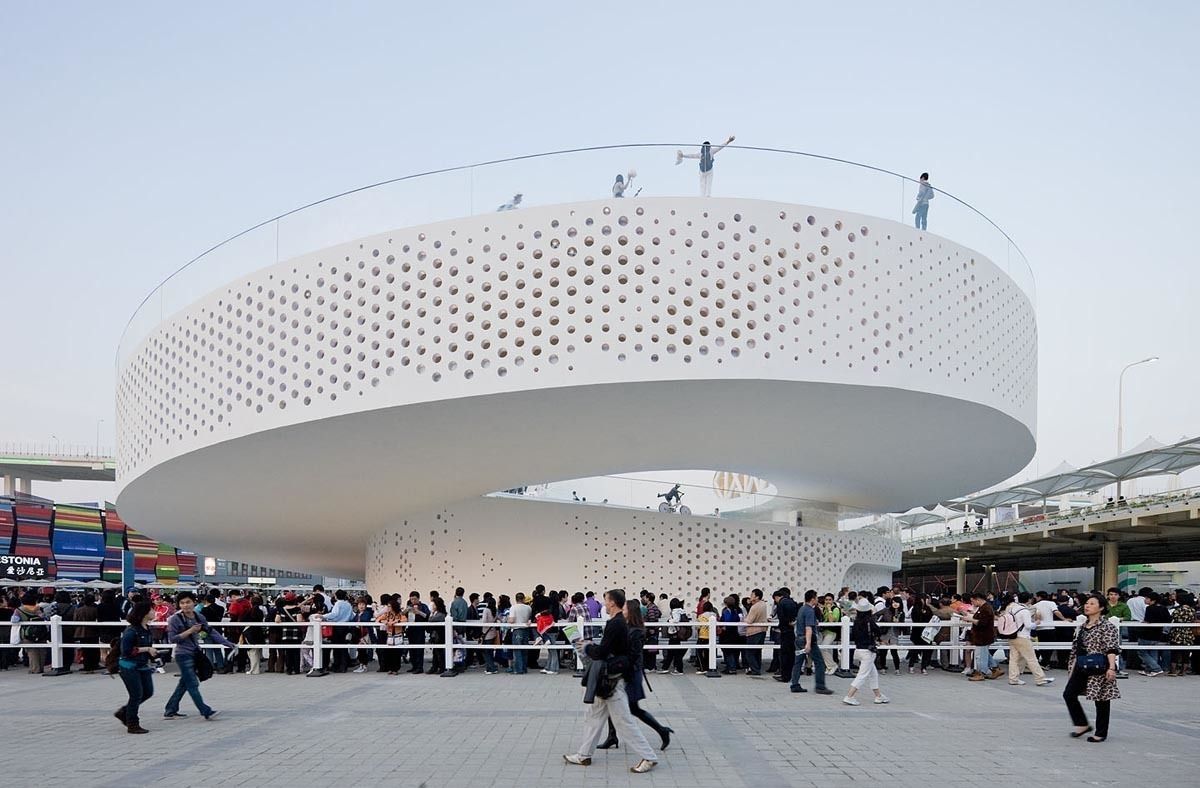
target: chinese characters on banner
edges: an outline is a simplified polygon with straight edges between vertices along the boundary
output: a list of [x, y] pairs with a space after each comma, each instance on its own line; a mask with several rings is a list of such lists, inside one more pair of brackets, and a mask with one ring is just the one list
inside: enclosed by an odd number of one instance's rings
[[40, 557], [13, 555], [0, 555], [0, 580], [43, 579], [47, 577], [47, 559]]

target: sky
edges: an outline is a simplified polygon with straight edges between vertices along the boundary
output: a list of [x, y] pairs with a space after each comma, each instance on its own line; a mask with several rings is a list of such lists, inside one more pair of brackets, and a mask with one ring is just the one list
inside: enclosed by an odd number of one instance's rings
[[[0, 106], [4, 162], [0, 193], [0, 327], [8, 368], [0, 387], [0, 443], [114, 445], [114, 354], [125, 323], [146, 294], [181, 264], [222, 239], [286, 210], [357, 186], [428, 169], [554, 149], [633, 142], [674, 142], [737, 135], [738, 143], [789, 148], [844, 158], [914, 175], [929, 170], [936, 185], [971, 202], [1007, 231], [1026, 254], [1037, 280], [1039, 335], [1038, 454], [1015, 479], [1050, 470], [1064, 459], [1078, 466], [1116, 453], [1117, 376], [1124, 364], [1155, 354], [1161, 361], [1129, 371], [1125, 387], [1126, 448], [1150, 434], [1167, 443], [1200, 433], [1200, 367], [1192, 318], [1200, 283], [1189, 228], [1196, 213], [1198, 110], [1194, 78], [1200, 67], [1195, 40], [1200, 4], [1091, 2], [979, 4], [934, 1], [918, 4], [521, 3], [517, 5], [283, 2], [0, 4]], [[34, 492], [61, 500], [113, 498], [111, 484], [35, 484]]]

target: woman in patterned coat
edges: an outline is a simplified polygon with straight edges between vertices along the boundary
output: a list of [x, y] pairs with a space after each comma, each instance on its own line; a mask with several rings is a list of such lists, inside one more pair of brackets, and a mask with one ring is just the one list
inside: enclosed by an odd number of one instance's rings
[[[1108, 733], [1111, 700], [1121, 697], [1117, 683], [1117, 658], [1120, 652], [1120, 643], [1118, 629], [1105, 618], [1107, 603], [1101, 596], [1092, 595], [1087, 598], [1083, 608], [1086, 619], [1075, 637], [1070, 654], [1070, 661], [1068, 666], [1069, 678], [1063, 694], [1075, 728], [1070, 734], [1072, 738], [1079, 738], [1093, 730], [1077, 697], [1081, 694], [1096, 704], [1096, 725], [1094, 735], [1088, 737], [1087, 741], [1095, 743], [1106, 741]], [[1104, 673], [1090, 676], [1077, 664], [1082, 656], [1093, 653], [1106, 654], [1108, 666]]]

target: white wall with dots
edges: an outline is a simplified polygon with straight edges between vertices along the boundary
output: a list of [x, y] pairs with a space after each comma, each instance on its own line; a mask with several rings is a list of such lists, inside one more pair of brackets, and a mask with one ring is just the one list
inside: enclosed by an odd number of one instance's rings
[[371, 536], [366, 549], [367, 585], [372, 594], [438, 590], [444, 593], [460, 585], [472, 591], [502, 593], [528, 592], [539, 583], [556, 589], [601, 591], [613, 587], [694, 597], [703, 586], [721, 594], [736, 592], [743, 596], [756, 586], [768, 592], [785, 585], [798, 595], [808, 588], [835, 592], [845, 584], [859, 590], [891, 583], [892, 572], [900, 567], [900, 542], [875, 535], [661, 513], [626, 508], [488, 497], [455, 503], [431, 512], [415, 514]]
[[120, 371], [117, 395], [119, 485], [167, 459], [238, 435], [378, 407], [525, 389], [626, 381], [725, 377], [844, 382], [944, 394], [993, 407], [1035, 430], [1037, 325], [1027, 296], [996, 266], [967, 247], [890, 221], [827, 209], [739, 199], [655, 198], [560, 205], [465, 218], [357, 240], [248, 273], [168, 319], [150, 335]]

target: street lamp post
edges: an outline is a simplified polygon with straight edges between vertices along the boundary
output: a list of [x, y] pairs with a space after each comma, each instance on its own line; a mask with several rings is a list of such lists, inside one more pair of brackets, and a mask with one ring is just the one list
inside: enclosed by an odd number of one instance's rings
[[[1160, 358], [1156, 356], [1152, 356], [1144, 359], [1127, 364], [1121, 371], [1119, 375], [1118, 396], [1117, 452], [1119, 456], [1123, 451], [1123, 379], [1126, 372], [1133, 367], [1145, 364], [1157, 362]], [[1121, 494], [1121, 480], [1118, 480], [1116, 497], [1119, 504]]]

